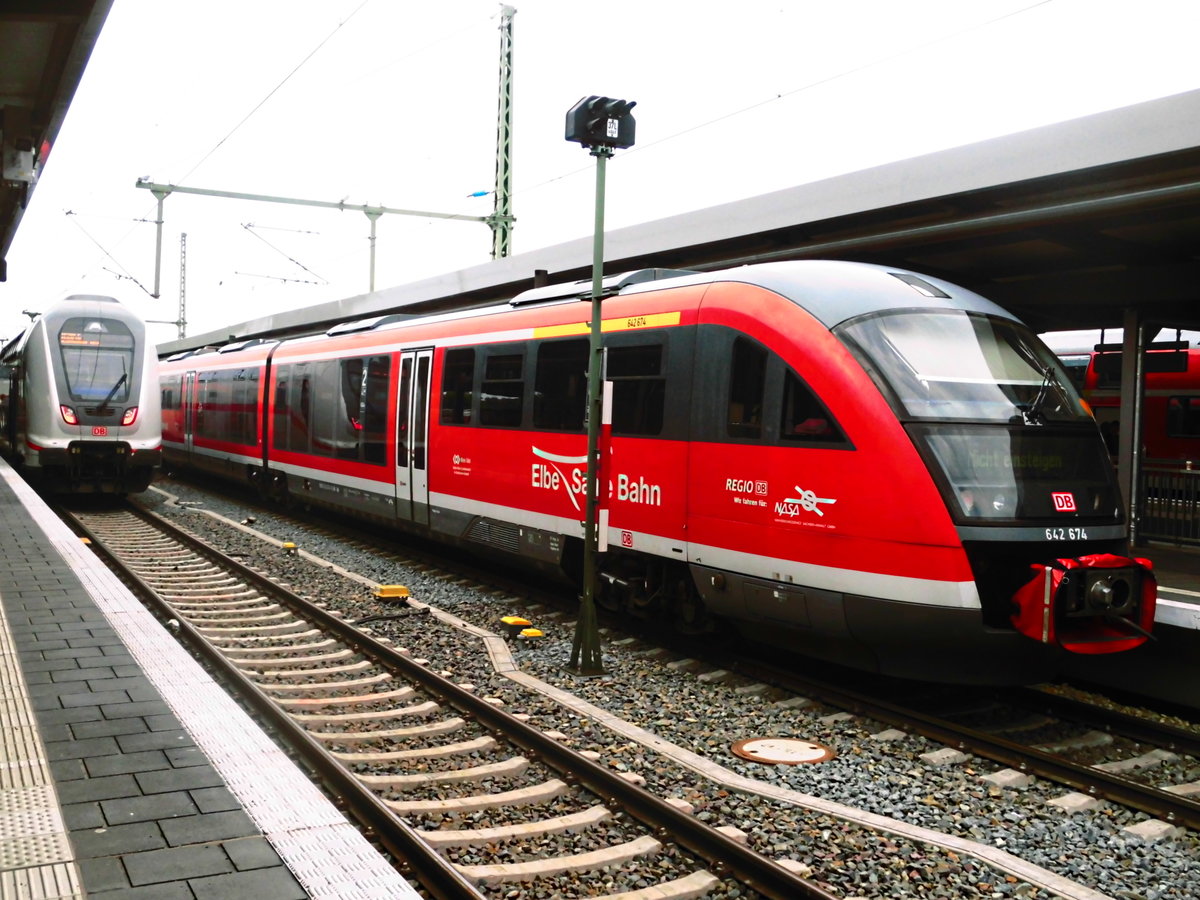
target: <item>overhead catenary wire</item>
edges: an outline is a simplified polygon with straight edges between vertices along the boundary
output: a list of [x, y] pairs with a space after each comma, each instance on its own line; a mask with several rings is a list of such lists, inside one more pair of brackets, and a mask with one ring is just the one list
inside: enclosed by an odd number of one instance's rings
[[[328, 280], [312, 270], [284, 251], [267, 240], [255, 231], [256, 226], [252, 223], [242, 223], [242, 227], [250, 234], [287, 259], [296, 266], [319, 280], [318, 282], [303, 281], [299, 279], [282, 278], [280, 280], [314, 284], [329, 284]], [[314, 233], [312, 232], [300, 232], [304, 233]]]
[[223, 137], [175, 183], [181, 185], [244, 125], [294, 76], [350, 21], [371, 1], [364, 0], [315, 47], [277, 84]]
[[315, 285], [321, 283], [312, 280], [280, 276], [246, 272], [235, 270], [234, 274], [238, 276], [271, 280], [288, 283], [310, 284]]
[[123, 274], [117, 277], [130, 280], [148, 295], [153, 296], [149, 290], [120, 263], [106, 248], [79, 223], [74, 213], [68, 210], [65, 215], [71, 217], [73, 224], [110, 260], [120, 269]]
[[[352, 19], [371, 1], [363, 1], [308, 53], [226, 134], [206, 153], [197, 161], [177, 183], [181, 184], [201, 166], [243, 126], [302, 68]], [[76, 222], [77, 227], [110, 259], [140, 288], [148, 295], [154, 297], [153, 293], [132, 276], [101, 244]], [[145, 217], [154, 214], [156, 206], [151, 205], [143, 217], [132, 220], [135, 224], [124, 233], [117, 241], [118, 246], [124, 243], [133, 232], [139, 223], [156, 223], [158, 219]], [[66, 215], [74, 215], [73, 211], [68, 210]]]
[[[783, 91], [665, 136], [656, 140], [639, 144], [622, 152], [622, 156], [629, 156], [673, 141], [679, 138], [796, 95], [822, 87], [918, 52], [991, 26], [1049, 4], [1055, 0], [1037, 0], [1027, 6], [996, 16], [983, 22], [968, 25], [918, 44], [909, 45], [898, 51], [817, 79], [795, 88]], [[584, 166], [540, 182], [514, 190], [513, 194], [524, 194], [592, 170], [592, 166]]]

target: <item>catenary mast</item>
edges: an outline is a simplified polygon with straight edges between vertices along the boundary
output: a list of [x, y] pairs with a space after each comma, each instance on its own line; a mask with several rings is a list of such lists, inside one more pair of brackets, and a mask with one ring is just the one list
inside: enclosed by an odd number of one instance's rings
[[494, 211], [487, 221], [493, 231], [492, 259], [510, 256], [513, 223], [511, 197], [512, 163], [511, 155], [512, 131], [513, 55], [513, 21], [516, 11], [515, 7], [504, 5], [501, 10], [499, 91], [494, 199]]

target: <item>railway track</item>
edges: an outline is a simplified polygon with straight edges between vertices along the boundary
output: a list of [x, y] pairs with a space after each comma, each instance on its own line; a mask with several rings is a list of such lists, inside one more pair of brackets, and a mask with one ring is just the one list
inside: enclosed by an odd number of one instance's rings
[[[945, 745], [1008, 766], [1022, 776], [1036, 776], [1065, 785], [1091, 798], [1103, 798], [1146, 813], [1172, 825], [1200, 830], [1200, 732], [1149, 718], [1125, 714], [1089, 702], [1031, 688], [982, 693], [969, 689], [919, 692], [903, 689], [906, 700], [897, 700], [882, 684], [848, 672], [836, 682], [804, 676], [764, 663], [760, 657], [741, 655], [722, 642], [720, 647], [682, 645], [678, 634], [651, 631], [652, 642], [673, 647], [684, 656], [697, 655], [752, 680], [764, 681], [841, 710], [847, 710]], [[458, 561], [449, 564], [431, 552], [415, 554], [417, 566], [446, 568], [447, 575], [504, 584], [511, 591], [512, 583], [491, 573], [484, 574]], [[1182, 785], [1155, 782], [1154, 774], [1165, 763], [1192, 767], [1195, 775]], [[359, 542], [370, 540], [353, 526], [306, 522], [304, 528], [336, 537], [348, 532]], [[399, 561], [412, 564], [414, 553], [406, 548]], [[535, 590], [538, 601], [555, 603], [551, 596]]]
[[[935, 741], [950, 749], [972, 754], [1008, 766], [1016, 776], [1038, 776], [1074, 789], [1089, 798], [1103, 798], [1149, 814], [1171, 826], [1200, 829], [1200, 733], [1184, 727], [1118, 712], [1086, 702], [1034, 689], [982, 693], [955, 689], [925, 693], [914, 689], [903, 702], [875, 685], [855, 688], [758, 665], [757, 661], [743, 660], [739, 670], [752, 677], [767, 678], [809, 698]], [[1157, 767], [1170, 763], [1181, 767], [1191, 778], [1182, 784], [1153, 779]]]
[[241, 696], [264, 716], [384, 847], [403, 863], [419, 883], [437, 897], [503, 896], [520, 885], [622, 899], [721, 896], [829, 898], [833, 895], [637, 785], [636, 780], [596, 764], [474, 690], [430, 669], [426, 663], [347, 623], [149, 513], [124, 509], [73, 514], [73, 524], [157, 607], [164, 618], [226, 675]]

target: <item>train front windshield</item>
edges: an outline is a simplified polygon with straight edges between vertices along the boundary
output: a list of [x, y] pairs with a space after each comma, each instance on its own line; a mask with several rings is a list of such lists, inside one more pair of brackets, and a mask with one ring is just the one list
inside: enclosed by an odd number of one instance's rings
[[1013, 321], [962, 311], [916, 310], [867, 317], [839, 326], [838, 333], [872, 373], [936, 476], [953, 516], [960, 522], [1008, 522], [1073, 514], [1071, 518], [1114, 519], [1119, 506], [1111, 465], [1091, 415], [1052, 352], [1025, 327]]
[[59, 347], [69, 394], [72, 400], [79, 402], [125, 402], [130, 395], [135, 341], [130, 329], [121, 321], [103, 318], [72, 318], [65, 322], [59, 332]]

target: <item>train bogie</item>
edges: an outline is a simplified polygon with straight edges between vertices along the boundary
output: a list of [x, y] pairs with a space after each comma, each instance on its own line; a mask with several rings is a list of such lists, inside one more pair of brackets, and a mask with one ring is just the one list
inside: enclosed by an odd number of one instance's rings
[[[1007, 313], [968, 291], [911, 273], [858, 264], [809, 262], [750, 267], [717, 274], [634, 275], [603, 301], [607, 412], [600, 457], [600, 603], [639, 614], [663, 614], [690, 631], [731, 625], [810, 654], [892, 674], [970, 681], [1023, 681], [1046, 676], [1063, 653], [1122, 649], [1142, 642], [1153, 576], [1139, 560], [1123, 565], [1132, 593], [1120, 603], [1097, 588], [1082, 608], [1067, 592], [1047, 606], [1026, 589], [1033, 569], [1089, 571], [1124, 552], [1124, 528], [1111, 474], [1097, 427], [1047, 349]], [[507, 305], [186, 356], [164, 363], [165, 448], [174, 461], [252, 480], [271, 495], [343, 509], [458, 544], [579, 575], [585, 503], [588, 330], [584, 288], [540, 289]], [[206, 434], [197, 417], [240, 413], [245, 426]], [[206, 394], [233, 370], [257, 387]], [[1063, 627], [1036, 634], [1027, 624], [1041, 613]]]
[[24, 473], [43, 487], [55, 492], [122, 493], [146, 490], [161, 460], [161, 427], [156, 355], [143, 323], [112, 298], [80, 295], [67, 298], [36, 318], [23, 334], [9, 343], [0, 355], [0, 446]]

